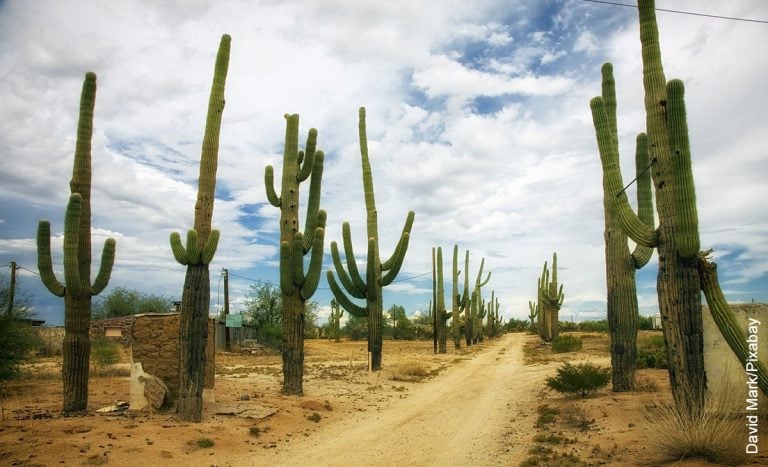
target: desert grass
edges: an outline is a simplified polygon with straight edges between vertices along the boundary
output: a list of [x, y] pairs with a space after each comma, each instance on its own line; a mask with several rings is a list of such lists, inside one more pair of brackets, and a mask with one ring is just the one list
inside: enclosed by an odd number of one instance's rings
[[429, 367], [419, 362], [413, 361], [411, 362], [406, 362], [394, 365], [390, 370], [389, 379], [396, 381], [415, 382], [421, 381], [428, 377], [433, 375], [433, 373]]
[[680, 407], [672, 402], [663, 402], [646, 408], [644, 414], [644, 428], [650, 442], [661, 457], [660, 461], [676, 461], [686, 459], [705, 459], [711, 462], [733, 465], [745, 461], [744, 445], [745, 439], [744, 420], [737, 402], [732, 396], [734, 389], [723, 383], [721, 390], [708, 392], [703, 410], [699, 411], [688, 411], [685, 406]]

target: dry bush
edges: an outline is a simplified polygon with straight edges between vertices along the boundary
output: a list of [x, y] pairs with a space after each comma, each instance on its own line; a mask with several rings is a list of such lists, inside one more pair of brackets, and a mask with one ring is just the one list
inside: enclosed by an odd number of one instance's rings
[[405, 362], [393, 366], [390, 371], [389, 379], [397, 381], [418, 382], [430, 376], [431, 374], [429, 367], [419, 362]]
[[672, 402], [663, 402], [645, 409], [645, 431], [651, 444], [657, 451], [664, 461], [678, 461], [684, 459], [705, 459], [711, 462], [733, 465], [745, 461], [744, 444], [744, 419], [737, 401], [728, 396], [734, 392], [724, 384], [718, 392], [710, 391], [707, 395], [704, 409], [699, 413], [691, 413], [683, 407], [678, 407]]

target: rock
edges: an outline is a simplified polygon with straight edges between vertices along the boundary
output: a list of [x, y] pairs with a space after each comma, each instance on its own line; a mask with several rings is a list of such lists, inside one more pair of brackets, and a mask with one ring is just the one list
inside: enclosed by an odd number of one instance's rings
[[143, 373], [145, 374], [138, 377], [139, 381], [144, 383], [144, 388], [143, 392], [144, 396], [148, 402], [153, 408], [158, 409], [164, 406], [169, 397], [169, 390], [166, 384], [159, 378], [151, 374]]

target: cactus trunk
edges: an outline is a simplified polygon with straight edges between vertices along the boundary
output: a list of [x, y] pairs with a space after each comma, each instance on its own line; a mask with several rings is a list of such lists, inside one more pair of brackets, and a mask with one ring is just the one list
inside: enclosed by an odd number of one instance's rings
[[[458, 291], [458, 277], [459, 273], [458, 266], [458, 245], [454, 245], [453, 256], [452, 279], [452, 328], [455, 350], [459, 350], [461, 347], [461, 331], [460, 314], [466, 310], [466, 295], [461, 295]], [[467, 250], [466, 255], [466, 262], [468, 265], [468, 257], [469, 253]], [[465, 276], [467, 271], [465, 270]]]
[[37, 235], [38, 267], [43, 284], [55, 295], [64, 298], [65, 335], [62, 349], [63, 365], [62, 372], [63, 394], [63, 413], [83, 412], [87, 408], [90, 346], [89, 334], [91, 313], [91, 297], [100, 293], [108, 284], [114, 260], [115, 250], [115, 240], [110, 238], [105, 242], [99, 272], [92, 286], [90, 279], [91, 257], [91, 210], [90, 206], [91, 184], [91, 145], [96, 88], [96, 75], [90, 72], [85, 75], [82, 90], [72, 177], [70, 183], [71, 193], [65, 216], [64, 227], [64, 282], [59, 282], [53, 271], [50, 243], [50, 223], [44, 219], [40, 221]]
[[[444, 294], [443, 271], [443, 260], [441, 247], [437, 247], [437, 252], [436, 265], [437, 271], [436, 288], [435, 292], [436, 300], [435, 314], [436, 312], [435, 331], [438, 343], [438, 353], [447, 353], [447, 321], [453, 314], [446, 312]], [[433, 262], [435, 259], [434, 254], [435, 250], [433, 247]]]
[[179, 397], [177, 405], [177, 413], [186, 420], [198, 422], [202, 420], [204, 377], [204, 371], [205, 365], [214, 363], [206, 361], [206, 347], [208, 335], [208, 315], [210, 296], [210, 287], [209, 268], [207, 264], [194, 264], [187, 267], [182, 298], [179, 333], [180, 373]]

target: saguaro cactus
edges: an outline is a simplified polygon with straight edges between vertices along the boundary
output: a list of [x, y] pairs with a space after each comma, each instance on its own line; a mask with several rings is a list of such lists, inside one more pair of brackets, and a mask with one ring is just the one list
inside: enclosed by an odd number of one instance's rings
[[557, 275], [557, 256], [554, 252], [553, 256], [551, 280], [550, 279], [550, 272], [547, 261], [544, 264], [541, 277], [537, 280], [538, 295], [538, 302], [534, 304], [529, 302], [529, 308], [537, 310], [538, 321], [537, 326], [540, 337], [545, 341], [551, 341], [559, 334], [559, 311], [564, 300], [563, 287], [561, 283], [558, 288]]
[[73, 173], [70, 183], [71, 192], [65, 216], [64, 227], [64, 283], [59, 282], [53, 271], [50, 242], [50, 223], [46, 219], [39, 222], [37, 237], [38, 267], [43, 284], [55, 295], [64, 298], [65, 335], [62, 348], [63, 412], [70, 413], [85, 410], [87, 406], [90, 346], [89, 333], [91, 314], [91, 297], [100, 293], [107, 285], [110, 277], [115, 255], [115, 239], [107, 238], [103, 250], [99, 272], [92, 286], [90, 281], [91, 255], [91, 145], [96, 88], [96, 74], [87, 72], [82, 87]]
[[[447, 320], [453, 316], [453, 312], [447, 312], [445, 305], [443, 274], [443, 265], [442, 248], [438, 246], [437, 251], [436, 265], [437, 270], [436, 289], [436, 305], [435, 310], [436, 314], [436, 318], [435, 322], [436, 326], [435, 332], [438, 340], [438, 353], [447, 353]], [[433, 261], [435, 261], [435, 250], [433, 247]]]
[[[654, 5], [653, 0], [642, 0], [638, 2], [645, 96], [646, 126], [650, 155], [655, 161], [651, 174], [655, 190], [659, 226], [655, 229], [647, 224], [632, 211], [622, 190], [623, 182], [618, 165], [607, 167], [606, 174], [609, 191], [617, 194], [613, 206], [627, 235], [638, 244], [650, 248], [657, 248], [659, 261], [657, 288], [665, 342], [668, 352], [669, 377], [675, 401], [678, 406], [694, 413], [702, 411], [706, 386], [703, 351], [703, 329], [701, 303], [701, 287], [696, 258], [699, 251], [698, 223], [685, 109], [683, 83], [678, 80], [666, 81], [662, 64]], [[590, 103], [601, 157], [615, 150], [606, 101], [603, 97], [594, 97]]]
[[[611, 337], [612, 382], [613, 390], [618, 392], [633, 390], [637, 353], [638, 307], [635, 274], [635, 270], [644, 266], [651, 257], [652, 249], [638, 244], [631, 254], [627, 242], [627, 236], [622, 227], [621, 221], [613, 206], [617, 193], [613, 191], [608, 175], [619, 166], [619, 156], [617, 132], [615, 86], [611, 65], [607, 63], [602, 66], [602, 96], [605, 106], [607, 121], [611, 135], [611, 151], [601, 152], [601, 161], [603, 168], [603, 178], [605, 225], [605, 245], [608, 325]], [[654, 222], [651, 189], [651, 179], [649, 171], [648, 144], [646, 133], [641, 133], [637, 136], [635, 157], [636, 167], [638, 216], [643, 223], [653, 228]]]
[[[460, 314], [466, 310], [467, 300], [468, 281], [465, 281], [465, 290], [464, 294], [460, 294], [458, 290], [458, 277], [460, 273], [458, 266], [458, 245], [454, 245], [453, 256], [452, 281], [452, 329], [455, 349], [458, 350], [461, 348], [461, 331]], [[465, 262], [467, 268], [469, 261], [469, 251], [466, 251]], [[468, 277], [466, 268], [465, 269], [465, 279]]]
[[[485, 279], [482, 281], [482, 274], [484, 266], [484, 258], [482, 257], [480, 266], [477, 275], [474, 288], [469, 296], [469, 310], [465, 314], [465, 341], [468, 347], [478, 342], [477, 329], [477, 322], [483, 308], [481, 301], [481, 288], [489, 282], [492, 273], [489, 271]], [[468, 285], [465, 278], [465, 295], [469, 294]], [[467, 257], [465, 270], [468, 274], [468, 255]]]
[[537, 331], [536, 327], [536, 323], [534, 320], [538, 319], [540, 307], [540, 301], [537, 302], [529, 301], [529, 315], [528, 317], [530, 321], [530, 329], [533, 331]]
[[334, 338], [337, 343], [340, 339], [340, 320], [343, 314], [343, 310], [340, 305], [335, 299], [331, 299], [331, 311], [329, 317], [330, 324], [334, 334]]
[[224, 106], [224, 91], [229, 62], [231, 38], [225, 34], [221, 39], [216, 59], [213, 81], [210, 93], [205, 131], [202, 145], [197, 198], [195, 206], [194, 227], [187, 232], [186, 246], [182, 245], [180, 234], [175, 232], [170, 235], [170, 243], [176, 261], [187, 267], [182, 297], [179, 338], [179, 370], [180, 378], [177, 414], [181, 419], [199, 423], [202, 418], [202, 395], [204, 382], [205, 366], [214, 362], [206, 362], [206, 346], [208, 334], [208, 320], [210, 297], [209, 265], [214, 256], [220, 235], [219, 231], [210, 229], [213, 213], [220, 131]]
[[383, 305], [382, 288], [392, 282], [401, 268], [407, 249], [414, 216], [413, 211], [409, 211], [400, 239], [391, 257], [384, 262], [380, 260], [378, 226], [371, 169], [368, 153], [365, 119], [365, 107], [359, 109], [359, 135], [363, 177], [364, 194], [367, 217], [367, 260], [365, 281], [360, 275], [353, 252], [349, 222], [343, 222], [342, 229], [347, 268], [342, 264], [336, 242], [331, 242], [331, 250], [335, 269], [343, 286], [352, 297], [366, 300], [366, 307], [359, 306], [350, 300], [339, 286], [332, 271], [327, 270], [327, 279], [335, 298], [350, 314], [360, 317], [367, 316], [368, 328], [368, 348], [371, 371], [381, 370], [382, 342], [382, 325]]
[[[299, 115], [286, 115], [286, 131], [283, 164], [281, 196], [276, 195], [272, 165], [265, 168], [265, 184], [270, 204], [281, 209], [280, 226], [280, 284], [283, 306], [282, 362], [283, 366], [283, 394], [303, 395], [304, 333], [304, 317], [305, 303], [316, 291], [322, 269], [324, 234], [326, 212], [320, 209], [320, 189], [323, 167], [324, 152], [316, 150], [317, 130], [310, 129], [304, 151], [298, 150]], [[304, 234], [299, 229], [299, 185], [311, 176]], [[312, 252], [308, 270], [304, 273], [304, 256]]]

